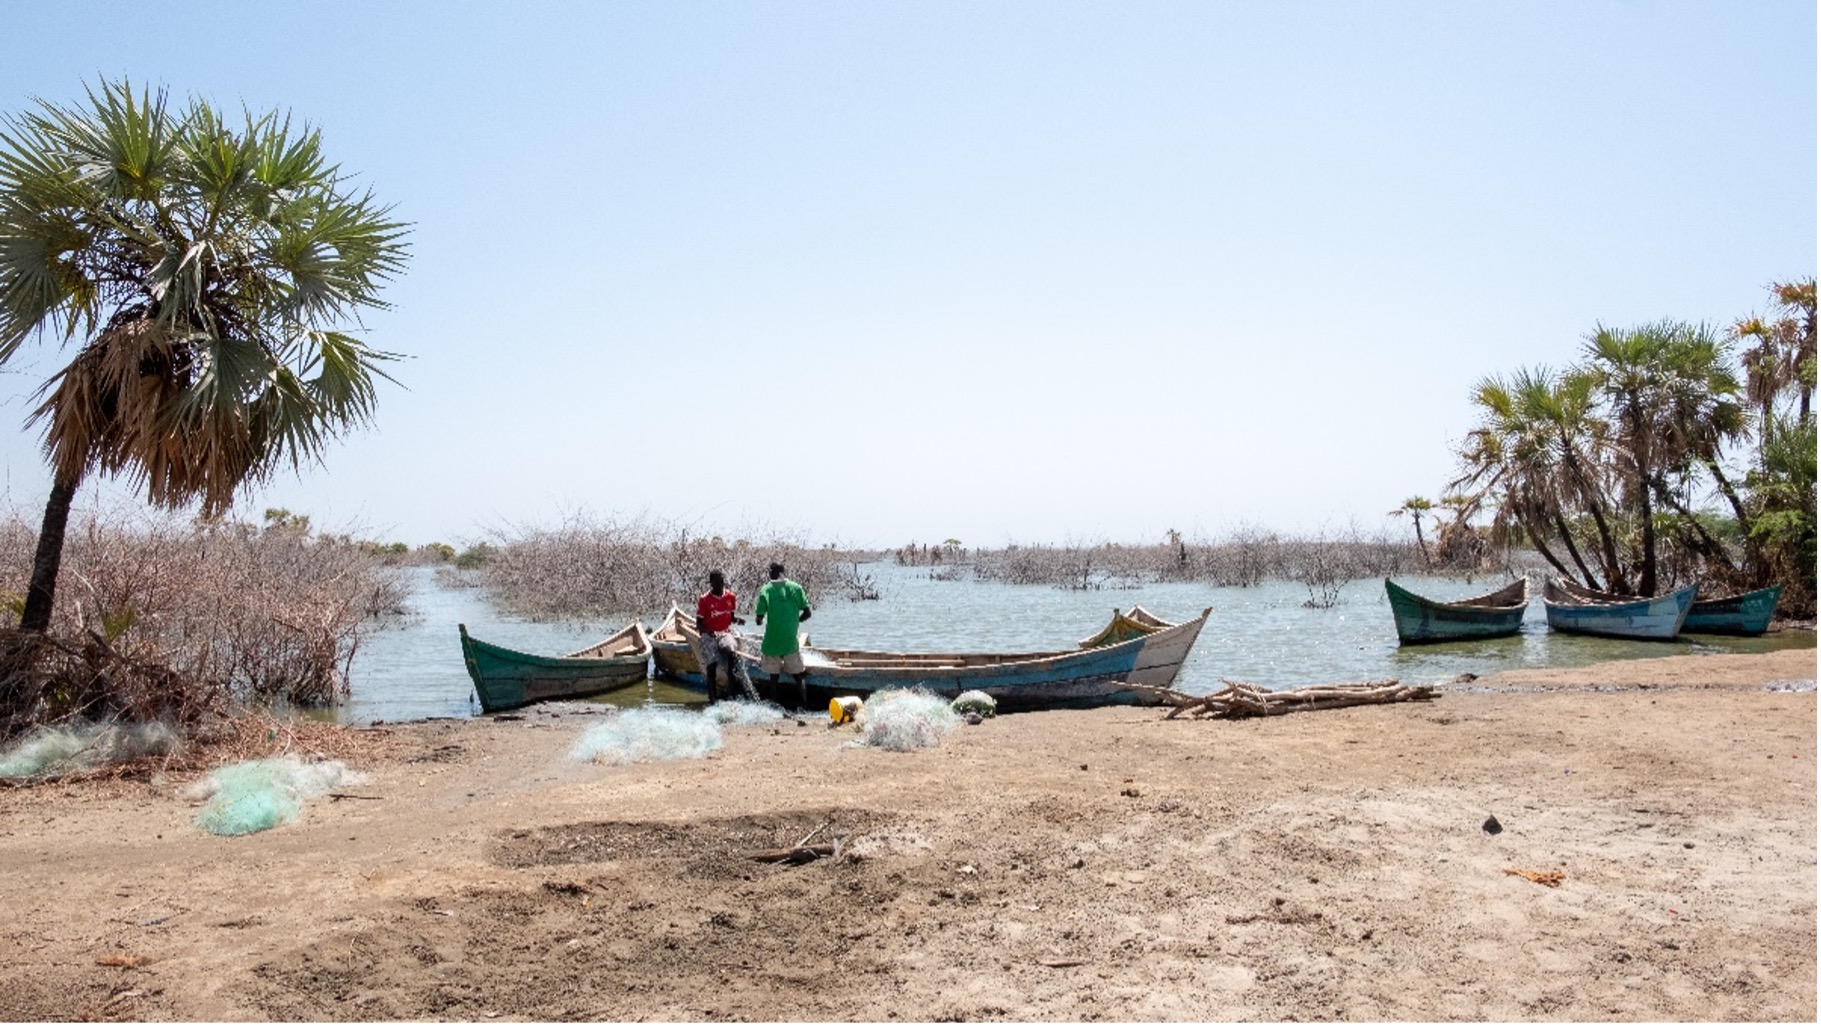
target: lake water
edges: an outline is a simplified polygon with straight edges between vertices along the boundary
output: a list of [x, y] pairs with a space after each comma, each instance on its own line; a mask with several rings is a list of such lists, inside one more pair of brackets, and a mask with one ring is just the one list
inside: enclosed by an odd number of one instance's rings
[[[1395, 678], [1408, 683], [1445, 683], [1464, 673], [1485, 675], [1508, 669], [1583, 665], [1606, 660], [1711, 652], [1757, 652], [1816, 645], [1813, 631], [1787, 631], [1757, 639], [1685, 638], [1670, 642], [1630, 642], [1549, 632], [1535, 600], [1521, 634], [1510, 638], [1399, 648], [1381, 580], [1347, 583], [1332, 609], [1307, 608], [1308, 590], [1297, 582], [1271, 582], [1255, 588], [1219, 588], [1203, 584], [1163, 583], [1128, 589], [1082, 591], [931, 578], [929, 570], [882, 563], [863, 566], [882, 594], [875, 602], [826, 597], [804, 627], [813, 642], [833, 647], [911, 651], [1033, 651], [1066, 649], [1103, 627], [1113, 608], [1139, 604], [1170, 620], [1190, 619], [1206, 607], [1213, 610], [1175, 685], [1191, 694], [1218, 690], [1223, 679], [1248, 681], [1276, 689], [1319, 683]], [[479, 588], [443, 586], [431, 568], [408, 568], [413, 615], [366, 638], [351, 668], [352, 699], [339, 712], [350, 723], [479, 714], [461, 656], [457, 623], [485, 641], [536, 653], [557, 655], [584, 648], [624, 624], [520, 621], [490, 607]], [[1485, 593], [1501, 580], [1398, 579], [1427, 596], [1447, 600]], [[614, 704], [687, 701], [689, 693], [660, 684], [608, 697]], [[665, 610], [651, 610], [643, 618], [653, 628]], [[749, 616], [750, 596], [742, 596], [743, 611]]]

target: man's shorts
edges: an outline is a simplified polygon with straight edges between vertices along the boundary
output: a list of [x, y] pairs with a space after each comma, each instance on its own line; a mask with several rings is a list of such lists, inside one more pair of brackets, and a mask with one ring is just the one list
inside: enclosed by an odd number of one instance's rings
[[780, 671], [794, 675], [804, 673], [805, 666], [800, 650], [783, 656], [761, 655], [760, 664], [761, 671], [768, 675], [778, 675]]
[[704, 669], [718, 662], [723, 662], [733, 667], [737, 673], [740, 669], [740, 661], [736, 653], [736, 638], [731, 632], [706, 632], [699, 634], [696, 643], [696, 653], [700, 662]]

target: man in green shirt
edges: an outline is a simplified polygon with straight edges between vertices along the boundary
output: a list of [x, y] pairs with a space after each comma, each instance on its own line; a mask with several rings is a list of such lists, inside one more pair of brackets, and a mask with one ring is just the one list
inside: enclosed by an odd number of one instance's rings
[[761, 671], [769, 675], [771, 698], [778, 700], [780, 671], [791, 673], [798, 686], [798, 708], [807, 707], [806, 672], [798, 641], [798, 624], [811, 618], [811, 610], [805, 591], [799, 584], [783, 576], [784, 566], [774, 561], [769, 568], [770, 580], [758, 590], [755, 609], [755, 623], [765, 629], [761, 645]]

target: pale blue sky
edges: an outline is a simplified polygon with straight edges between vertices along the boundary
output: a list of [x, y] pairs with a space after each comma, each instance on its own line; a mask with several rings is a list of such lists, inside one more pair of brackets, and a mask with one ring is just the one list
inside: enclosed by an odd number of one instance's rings
[[[1438, 495], [1473, 416], [1467, 393], [1481, 375], [1571, 360], [1596, 323], [1623, 326], [1669, 317], [1722, 324], [1765, 307], [1765, 284], [1816, 273], [1816, 13], [1812, 2], [1389, 3], [87, 3], [6, 2], [0, 111], [80, 97], [85, 82], [123, 75], [229, 106], [283, 107], [323, 128], [330, 153], [414, 225], [412, 267], [368, 326], [373, 345], [410, 355], [383, 396], [377, 427], [333, 448], [325, 465], [251, 495], [245, 513], [282, 504], [330, 527], [411, 542], [477, 540], [489, 526], [553, 524], [568, 512], [669, 517], [721, 532], [799, 530], [812, 542], [1153, 540], [1169, 529], [1379, 527], [1407, 495]], [[26, 403], [58, 353], [44, 346], [0, 377], [4, 500], [36, 517], [47, 485]]]

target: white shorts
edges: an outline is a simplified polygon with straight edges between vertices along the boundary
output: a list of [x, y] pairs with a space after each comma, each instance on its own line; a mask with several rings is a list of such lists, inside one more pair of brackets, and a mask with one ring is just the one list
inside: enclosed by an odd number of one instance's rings
[[801, 652], [797, 651], [781, 656], [761, 655], [760, 662], [761, 671], [768, 675], [778, 675], [780, 671], [794, 675], [804, 673], [805, 666]]

